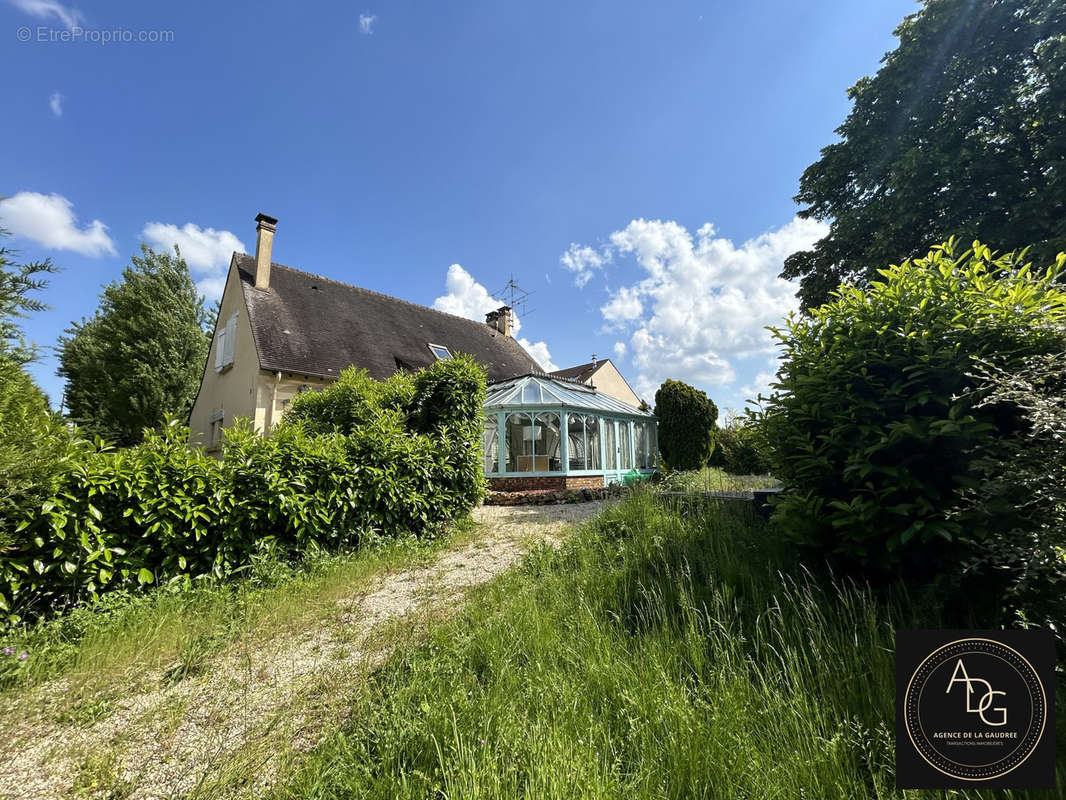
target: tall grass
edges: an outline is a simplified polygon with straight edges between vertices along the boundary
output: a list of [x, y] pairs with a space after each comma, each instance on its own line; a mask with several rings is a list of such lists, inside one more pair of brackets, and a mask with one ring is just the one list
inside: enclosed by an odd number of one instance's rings
[[779, 486], [779, 482], [770, 475], [736, 475], [729, 473], [718, 467], [705, 467], [698, 470], [678, 471], [665, 474], [660, 485], [665, 491], [705, 492], [724, 491], [745, 491]]
[[[461, 614], [434, 627], [427, 641], [395, 655], [356, 695], [349, 722], [318, 747], [277, 797], [359, 798], [876, 798], [893, 797], [894, 629], [941, 622], [908, 598], [876, 599], [863, 587], [811, 574], [791, 563], [758, 520], [736, 517], [709, 503], [692, 504], [681, 515], [658, 504], [651, 493], [640, 492], [590, 523], [559, 552], [541, 548], [520, 568], [481, 590]], [[907, 796], [942, 796], [910, 791]]]

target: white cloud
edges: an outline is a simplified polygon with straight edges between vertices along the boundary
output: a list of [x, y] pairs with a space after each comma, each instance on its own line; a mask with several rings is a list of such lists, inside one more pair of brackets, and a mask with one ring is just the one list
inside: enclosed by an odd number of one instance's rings
[[643, 312], [643, 305], [640, 298], [640, 292], [635, 288], [622, 286], [617, 292], [613, 293], [609, 302], [601, 307], [601, 312], [606, 322], [615, 324], [633, 320], [639, 318]]
[[625, 342], [618, 341], [614, 343], [613, 349], [616, 356], [620, 359], [626, 355], [627, 349]]
[[364, 35], [371, 35], [373, 32], [372, 28], [377, 19], [377, 16], [369, 13], [360, 13], [359, 20], [360, 32]]
[[750, 382], [741, 387], [740, 391], [745, 401], [755, 401], [759, 395], [768, 395], [770, 392], [770, 384], [776, 381], [776, 368], [772, 371], [762, 371], [757, 373]]
[[82, 228], [78, 227], [72, 204], [67, 198], [57, 194], [46, 195], [34, 192], [20, 192], [0, 201], [0, 224], [14, 235], [28, 238], [50, 249], [74, 251], [87, 256], [97, 256], [116, 253], [114, 244], [107, 232], [107, 226], [97, 219]]
[[483, 321], [486, 314], [506, 304], [502, 300], [496, 299], [459, 264], [452, 264], [448, 269], [445, 284], [446, 294], [435, 299], [433, 305], [435, 309], [470, 319]]
[[177, 225], [158, 222], [149, 222], [143, 227], [142, 236], [146, 243], [155, 250], [170, 251], [177, 245], [191, 272], [197, 279], [198, 290], [210, 301], [220, 298], [224, 287], [228, 267], [233, 252], [246, 252], [244, 245], [231, 231], [202, 228], [192, 223], [187, 223], [179, 228]]
[[575, 273], [574, 283], [580, 288], [585, 286], [593, 276], [594, 271], [602, 269], [611, 259], [610, 251], [605, 248], [597, 251], [588, 246], [581, 246], [572, 242], [569, 249], [560, 257], [560, 261], [564, 268]]
[[62, 117], [63, 113], [62, 103], [64, 98], [60, 92], [57, 91], [52, 93], [49, 99], [49, 107], [56, 118]]
[[[627, 349], [638, 372], [634, 385], [638, 395], [651, 396], [665, 378], [675, 378], [706, 388], [730, 384], [737, 379], [736, 363], [739, 359], [774, 353], [774, 344], [765, 326], [779, 324], [787, 314], [797, 308], [795, 285], [778, 277], [787, 255], [810, 246], [828, 231], [824, 223], [796, 218], [781, 228], [764, 234], [737, 246], [716, 234], [710, 223], [700, 227], [694, 235], [677, 222], [639, 219], [610, 235], [612, 256], [633, 255], [645, 277], [612, 292], [600, 311], [609, 328], [631, 331]], [[767, 384], [766, 374], [758, 374], [748, 389]]]
[[56, 0], [10, 0], [12, 5], [29, 14], [44, 19], [55, 18], [69, 30], [78, 26], [84, 21], [85, 17], [79, 10], [64, 5]]
[[539, 341], [534, 343], [525, 338], [518, 338], [517, 341], [541, 367], [545, 372], [552, 372], [560, 369], [552, 360], [548, 347], [544, 341]]
[[[432, 305], [435, 309], [484, 323], [486, 314], [505, 305], [504, 301], [495, 298], [459, 264], [452, 264], [448, 269], [445, 284], [447, 294], [437, 297]], [[553, 371], [559, 368], [553, 362], [547, 345], [544, 341], [532, 342], [525, 338], [516, 338], [517, 342], [538, 362], [545, 371]], [[521, 320], [512, 312], [512, 335], [517, 334], [521, 327]]]

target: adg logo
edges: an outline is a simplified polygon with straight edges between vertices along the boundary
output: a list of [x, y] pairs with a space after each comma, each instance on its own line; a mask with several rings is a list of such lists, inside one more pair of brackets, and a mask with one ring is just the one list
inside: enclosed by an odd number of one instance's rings
[[[965, 700], [967, 713], [977, 713], [985, 724], [991, 726], [1001, 726], [1006, 724], [1007, 711], [1005, 707], [994, 708], [992, 712], [999, 712], [1001, 716], [998, 721], [990, 721], [985, 717], [985, 713], [991, 705], [996, 695], [1006, 696], [1006, 692], [993, 690], [988, 681], [978, 678], [970, 678], [966, 672], [963, 660], [959, 658], [946, 691], [949, 694], [957, 681], [965, 684], [966, 689]], [[972, 707], [972, 698], [975, 693], [971, 685], [975, 683], [984, 688], [976, 708]]]
[[897, 631], [897, 787], [902, 788], [960, 788], [980, 785], [992, 788], [1054, 788], [1054, 639], [1049, 631]]

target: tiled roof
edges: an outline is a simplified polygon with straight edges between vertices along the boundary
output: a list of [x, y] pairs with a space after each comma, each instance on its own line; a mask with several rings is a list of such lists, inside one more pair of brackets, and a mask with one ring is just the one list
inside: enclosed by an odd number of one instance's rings
[[549, 373], [553, 376], [584, 382], [591, 378], [592, 374], [597, 370], [605, 363], [607, 359], [571, 367], [569, 367]]
[[271, 264], [269, 291], [254, 287], [254, 256], [239, 254], [235, 255], [260, 363], [262, 369], [336, 378], [343, 369], [352, 365], [364, 368], [376, 379], [384, 379], [401, 369], [415, 369], [431, 365], [435, 360], [427, 344], [443, 345], [455, 353], [468, 353], [484, 366], [492, 382], [542, 369], [512, 337], [504, 336], [488, 325], [278, 264]]

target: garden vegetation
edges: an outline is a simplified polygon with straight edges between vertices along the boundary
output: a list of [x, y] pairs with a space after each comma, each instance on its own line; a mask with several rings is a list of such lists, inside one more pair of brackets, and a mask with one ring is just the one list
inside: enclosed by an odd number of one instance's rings
[[[735, 515], [710, 500], [669, 507], [648, 490], [639, 490], [583, 527], [558, 553], [545, 547], [477, 594], [458, 616], [433, 627], [426, 641], [399, 652], [364, 684], [354, 687], [350, 720], [320, 745], [276, 796], [318, 798], [633, 798], [881, 798], [902, 796], [894, 788], [894, 637], [896, 628], [968, 626], [978, 619], [945, 616], [933, 596], [911, 595], [899, 584], [881, 592], [801, 567], [792, 548], [758, 520]], [[984, 797], [980, 792], [921, 792], [922, 797]], [[1058, 785], [1066, 781], [1066, 763], [1059, 759]], [[1063, 735], [1062, 695], [1059, 691], [1059, 737]], [[1028, 796], [1007, 790], [1003, 798]]]
[[1066, 527], [1064, 519], [1062, 421], [1064, 387], [1060, 365], [1066, 353], [1066, 292], [1061, 283], [1066, 254], [1050, 266], [1031, 266], [1025, 252], [997, 255], [978, 242], [964, 252], [950, 241], [921, 258], [884, 269], [869, 288], [843, 287], [830, 302], [775, 332], [784, 349], [783, 365], [760, 420], [771, 446], [774, 474], [785, 486], [773, 517], [779, 535], [865, 579], [881, 580], [903, 575], [916, 582], [936, 580], [963, 604], [998, 603], [1003, 597], [1029, 598], [989, 624], [1025, 622], [1050, 625], [1061, 637], [1066, 611], [1062, 590], [1066, 576]]
[[719, 409], [705, 393], [683, 382], [667, 379], [656, 392], [654, 413], [658, 421], [658, 442], [663, 463], [671, 470], [685, 470], [698, 469], [705, 465], [714, 445], [713, 437]]
[[432, 537], [446, 522], [466, 515], [483, 495], [479, 437], [485, 378], [482, 368], [461, 356], [412, 375], [398, 375], [380, 384], [353, 368], [323, 392], [297, 398], [289, 417], [268, 437], [259, 437], [247, 422], [226, 432], [219, 461], [189, 445], [187, 428], [172, 422], [160, 431], [146, 430], [142, 444], [116, 451], [101, 441], [90, 442], [71, 434], [62, 458], [54, 461], [49, 496], [37, 505], [38, 497], [26, 494], [0, 566], [0, 605], [11, 622], [49, 614], [104, 593], [163, 583], [187, 588], [199, 580], [226, 578], [247, 568], [253, 556], [267, 552], [282, 555], [312, 549], [356, 548], [364, 536], [407, 533]]

